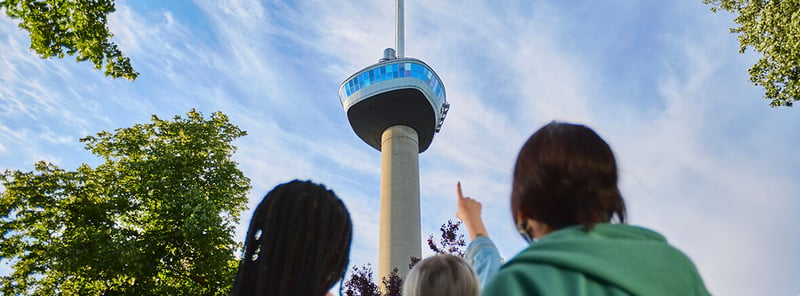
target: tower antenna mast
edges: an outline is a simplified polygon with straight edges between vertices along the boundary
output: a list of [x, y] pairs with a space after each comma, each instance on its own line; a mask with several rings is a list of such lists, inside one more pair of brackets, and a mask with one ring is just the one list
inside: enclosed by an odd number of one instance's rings
[[405, 58], [404, 51], [404, 0], [396, 0], [396, 40], [397, 58]]

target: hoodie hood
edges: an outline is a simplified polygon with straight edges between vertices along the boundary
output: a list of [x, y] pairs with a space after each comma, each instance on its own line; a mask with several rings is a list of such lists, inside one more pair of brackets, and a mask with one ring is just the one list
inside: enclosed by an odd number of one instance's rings
[[587, 232], [580, 226], [569, 227], [550, 233], [531, 245], [507, 263], [505, 267], [521, 264], [537, 264], [553, 266], [565, 270], [574, 271], [617, 287], [635, 295], [704, 295], [708, 294], [691, 260], [681, 252], [668, 244], [665, 238], [656, 232], [644, 228], [621, 224], [596, 224], [591, 231]]

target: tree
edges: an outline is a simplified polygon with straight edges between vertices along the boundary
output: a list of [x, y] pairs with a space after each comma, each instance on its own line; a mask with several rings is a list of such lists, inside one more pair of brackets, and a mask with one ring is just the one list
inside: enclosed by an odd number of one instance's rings
[[[398, 275], [399, 269], [394, 267], [392, 271], [388, 277], [383, 277], [381, 281], [384, 287], [384, 294], [387, 296], [401, 296], [402, 294], [403, 281], [404, 279]], [[413, 268], [413, 264], [409, 266]], [[412, 264], [414, 260], [412, 257]], [[420, 260], [416, 260], [417, 262]]]
[[[382, 277], [381, 282], [383, 286], [383, 290], [379, 290], [379, 286], [373, 281], [373, 270], [371, 264], [367, 264], [360, 267], [354, 266], [350, 277], [343, 283], [344, 287], [344, 295], [349, 296], [402, 296], [403, 278], [399, 276], [399, 269], [395, 267], [387, 277]], [[421, 259], [412, 257], [410, 267], [411, 268]]]
[[31, 41], [31, 49], [44, 58], [58, 57], [63, 58], [66, 54], [71, 56], [76, 55], [76, 61], [91, 61], [98, 70], [105, 67], [105, 75], [115, 78], [125, 78], [132, 81], [140, 74], [134, 70], [129, 59], [118, 48], [116, 44], [109, 40], [114, 36], [108, 29], [107, 15], [115, 11], [115, 5], [113, 0], [0, 0], [0, 6], [11, 18], [20, 20], [19, 27], [29, 32]]
[[378, 285], [373, 282], [373, 271], [371, 265], [369, 264], [360, 267], [354, 266], [350, 278], [342, 284], [346, 286], [344, 295], [349, 296], [381, 296]]
[[456, 221], [455, 224], [452, 220], [448, 220], [446, 224], [444, 224], [440, 227], [441, 235], [438, 245], [435, 241], [433, 234], [429, 235], [427, 242], [430, 249], [438, 254], [447, 254], [462, 257], [465, 255], [466, 242], [464, 238], [464, 234], [459, 232], [462, 221]]
[[230, 142], [247, 134], [229, 122], [224, 114], [217, 112], [208, 120], [192, 109], [184, 119], [176, 115], [171, 122], [154, 116], [151, 123], [100, 133], [80, 139], [92, 153], [102, 158], [105, 162], [94, 168], [84, 164], [71, 172], [44, 162], [38, 162], [33, 172], [7, 170], [0, 175], [0, 183], [5, 189], [0, 194], [0, 257], [12, 263], [13, 273], [0, 278], [0, 295], [223, 295], [227, 293], [234, 278], [238, 262], [234, 253], [241, 247], [232, 237], [239, 213], [245, 208], [250, 184], [231, 157], [236, 148]]
[[706, 4], [710, 4], [713, 12], [722, 9], [739, 15], [733, 20], [740, 27], [729, 29], [731, 33], [739, 34], [740, 52], [744, 53], [748, 46], [764, 55], [749, 69], [750, 79], [754, 84], [765, 88], [765, 98], [771, 100], [770, 105], [774, 107], [781, 106], [791, 107], [794, 101], [800, 100], [800, 0], [702, 0]]
[[[388, 277], [382, 277], [381, 282], [384, 288], [381, 292], [379, 286], [373, 282], [373, 272], [371, 264], [369, 264], [359, 267], [354, 266], [350, 278], [344, 282], [344, 295], [349, 296], [402, 296], [403, 279], [398, 274], [398, 268], [394, 268]], [[435, 242], [433, 234], [430, 235], [427, 241], [430, 249], [438, 254], [446, 254], [463, 257], [465, 253], [465, 248], [466, 244], [463, 233], [460, 232], [461, 221], [454, 222], [449, 220], [440, 227], [441, 235], [439, 242]], [[421, 259], [412, 256], [410, 259], [409, 269], [412, 269]]]

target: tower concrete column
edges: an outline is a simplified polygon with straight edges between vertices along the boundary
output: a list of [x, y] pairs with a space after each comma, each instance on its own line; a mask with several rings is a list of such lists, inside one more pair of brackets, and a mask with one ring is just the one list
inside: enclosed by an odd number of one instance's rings
[[396, 125], [387, 129], [382, 133], [381, 150], [380, 210], [379, 256], [378, 269], [378, 278], [386, 277], [395, 267], [399, 270], [398, 275], [404, 278], [408, 271], [411, 256], [421, 258], [421, 232], [420, 219], [419, 152], [418, 133], [411, 127], [404, 125]]

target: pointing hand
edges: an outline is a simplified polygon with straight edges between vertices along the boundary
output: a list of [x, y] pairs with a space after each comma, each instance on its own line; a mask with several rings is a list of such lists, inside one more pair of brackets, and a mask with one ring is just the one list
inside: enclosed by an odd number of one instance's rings
[[456, 217], [462, 221], [467, 228], [470, 235], [471, 240], [474, 240], [478, 235], [487, 236], [488, 235], [481, 217], [482, 205], [477, 201], [469, 197], [464, 197], [462, 191], [460, 181], [457, 184], [457, 193], [458, 205], [456, 215]]

